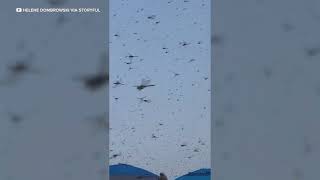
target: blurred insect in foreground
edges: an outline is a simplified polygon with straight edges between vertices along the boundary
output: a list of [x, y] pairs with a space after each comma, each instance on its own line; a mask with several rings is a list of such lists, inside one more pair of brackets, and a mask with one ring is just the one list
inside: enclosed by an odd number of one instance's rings
[[222, 45], [224, 41], [224, 40], [223, 36], [219, 34], [216, 34], [212, 36], [211, 39], [211, 44], [216, 45]]
[[148, 80], [142, 79], [141, 84], [136, 86], [133, 87], [135, 87], [140, 91], [148, 87], [156, 86], [154, 84], [150, 84], [151, 82], [151, 80]]
[[8, 114], [10, 118], [10, 121], [15, 124], [20, 124], [24, 119], [22, 116], [16, 113], [9, 112]]
[[315, 47], [313, 48], [309, 48], [305, 49], [307, 56], [311, 57], [318, 56], [316, 55], [320, 54], [320, 47]]
[[12, 124], [16, 125], [20, 125], [25, 121], [32, 118], [30, 117], [35, 115], [34, 114], [35, 112], [39, 112], [39, 108], [34, 108], [36, 109], [28, 110], [28, 112], [17, 112], [9, 110], [6, 110], [6, 112], [8, 119]]
[[40, 72], [38, 69], [34, 68], [32, 62], [34, 59], [34, 55], [35, 54], [31, 53], [26, 56], [26, 57], [19, 59], [13, 63], [7, 66], [8, 76], [5, 80], [0, 81], [0, 85], [9, 85], [9, 84], [17, 82], [21, 76], [22, 76], [28, 73], [35, 74], [41, 73]]
[[66, 15], [62, 14], [61, 14], [57, 17], [56, 22], [57, 27], [63, 26], [65, 24], [69, 21], [69, 19]]
[[79, 77], [74, 78], [74, 80], [81, 80], [85, 88], [91, 91], [95, 91], [100, 89], [107, 86], [104, 86], [108, 83], [109, 79], [108, 66], [108, 62], [107, 55], [105, 54], [102, 55], [101, 62], [102, 60], [100, 67], [99, 66], [100, 70], [99, 71], [93, 74], [90, 74]]
[[60, 6], [66, 3], [67, 0], [48, 0], [48, 3], [53, 6]]
[[93, 128], [97, 131], [100, 130], [104, 131], [108, 129], [109, 129], [109, 123], [107, 119], [107, 113], [103, 113], [103, 114], [95, 116], [95, 117], [88, 118], [92, 124]]

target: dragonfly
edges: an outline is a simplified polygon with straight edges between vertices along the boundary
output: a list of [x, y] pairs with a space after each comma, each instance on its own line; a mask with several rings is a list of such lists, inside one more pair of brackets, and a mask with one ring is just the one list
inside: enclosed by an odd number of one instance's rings
[[113, 83], [114, 87], [114, 88], [122, 85], [126, 85], [124, 84], [123, 84], [121, 79], [118, 80]]
[[140, 101], [140, 103], [145, 102], [146, 103], [150, 103], [152, 101], [150, 99], [146, 99], [146, 96], [143, 97], [137, 99], [141, 100]]
[[131, 54], [127, 55], [129, 56], [125, 56], [130, 59], [137, 57], [139, 57]]
[[189, 43], [185, 41], [178, 43], [182, 46], [186, 46], [190, 44], [191, 43]]
[[146, 18], [150, 19], [155, 19], [156, 17], [156, 15], [151, 15]]
[[180, 75], [180, 73], [177, 73], [173, 71], [168, 71], [172, 73], [173, 73], [174, 77], [176, 77]]
[[151, 82], [151, 80], [142, 79], [141, 84], [136, 86], [133, 86], [137, 88], [137, 90], [141, 91], [142, 90], [148, 87], [156, 86], [154, 84], [150, 84]]

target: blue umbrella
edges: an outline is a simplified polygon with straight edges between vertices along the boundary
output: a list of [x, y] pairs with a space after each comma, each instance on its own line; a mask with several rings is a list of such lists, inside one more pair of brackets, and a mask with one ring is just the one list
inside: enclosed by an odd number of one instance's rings
[[158, 180], [159, 177], [157, 175], [143, 169], [129, 165], [125, 164], [119, 164], [115, 165], [111, 165], [109, 169], [110, 169], [110, 180], [135, 180], [139, 179], [148, 180]]
[[210, 180], [211, 178], [211, 170], [209, 169], [199, 169], [199, 170], [192, 172], [191, 172], [176, 179], [177, 180]]

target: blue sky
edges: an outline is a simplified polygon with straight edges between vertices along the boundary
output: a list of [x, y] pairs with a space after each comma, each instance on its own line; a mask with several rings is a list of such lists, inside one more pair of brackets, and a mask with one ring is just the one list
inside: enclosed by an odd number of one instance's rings
[[[181, 0], [171, 1], [149, 1], [145, 0], [129, 1], [122, 1], [110, 0], [110, 72], [111, 76], [110, 85], [110, 150], [111, 164], [126, 163], [142, 167], [157, 173], [163, 171], [170, 177], [178, 176], [199, 168], [210, 167], [210, 38], [210, 1], [206, 0], [198, 1], [185, 1]], [[140, 84], [142, 79], [149, 79], [154, 86], [138, 91], [134, 86]], [[122, 85], [113, 85], [119, 81]], [[131, 55], [138, 57], [127, 57]]]

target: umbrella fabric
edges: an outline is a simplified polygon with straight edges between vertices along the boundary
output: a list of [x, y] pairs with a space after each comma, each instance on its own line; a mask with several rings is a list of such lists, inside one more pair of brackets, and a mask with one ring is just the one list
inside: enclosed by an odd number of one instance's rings
[[199, 170], [192, 172], [191, 172], [176, 179], [177, 180], [210, 180], [211, 178], [211, 170], [209, 169], [199, 169]]
[[116, 165], [111, 165], [110, 168], [110, 180], [136, 180], [140, 179], [145, 180], [158, 180], [158, 176], [150, 172], [140, 168], [135, 167], [130, 165], [124, 164], [120, 164]]

